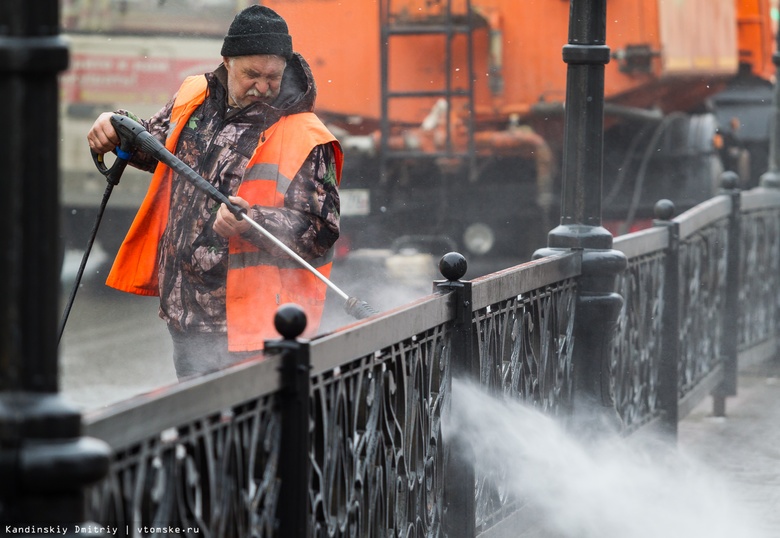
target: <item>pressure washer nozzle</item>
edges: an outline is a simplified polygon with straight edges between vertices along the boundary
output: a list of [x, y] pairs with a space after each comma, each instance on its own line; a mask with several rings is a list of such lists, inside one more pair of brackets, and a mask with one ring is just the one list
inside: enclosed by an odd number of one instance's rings
[[355, 297], [349, 297], [344, 306], [346, 312], [353, 317], [357, 319], [364, 319], [373, 315], [378, 314], [369, 304]]

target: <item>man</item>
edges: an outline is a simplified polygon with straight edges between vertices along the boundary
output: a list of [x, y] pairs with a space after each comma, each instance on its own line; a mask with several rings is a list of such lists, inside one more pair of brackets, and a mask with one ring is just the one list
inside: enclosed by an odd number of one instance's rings
[[[337, 190], [344, 156], [338, 142], [312, 112], [317, 91], [308, 63], [294, 51], [286, 22], [270, 8], [254, 5], [236, 15], [222, 46], [223, 62], [214, 72], [186, 79], [172, 100], [147, 122], [126, 111], [117, 111], [136, 119], [180, 159], [236, 204], [247, 210], [246, 217], [253, 219], [328, 277], [331, 249], [339, 235], [339, 199]], [[154, 173], [148, 193], [118, 253], [106, 284], [131, 293], [160, 296], [160, 317], [166, 321], [173, 340], [174, 365], [179, 379], [213, 371], [257, 354], [265, 339], [278, 337], [272, 322], [277, 306], [291, 301], [302, 306], [308, 315], [307, 335], [315, 333], [321, 318], [326, 290], [325, 285], [242, 219], [237, 220], [233, 214], [187, 180], [142, 152], [135, 152], [129, 164]], [[100, 154], [114, 150], [120, 141], [111, 123], [111, 112], [99, 115], [87, 137], [91, 149]]]

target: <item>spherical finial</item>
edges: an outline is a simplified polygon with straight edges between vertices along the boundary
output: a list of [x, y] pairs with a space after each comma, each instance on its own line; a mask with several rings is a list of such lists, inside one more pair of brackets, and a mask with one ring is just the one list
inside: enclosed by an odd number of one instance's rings
[[448, 281], [456, 281], [462, 278], [466, 274], [467, 268], [467, 263], [464, 256], [457, 252], [449, 252], [440, 258], [439, 267], [440, 272]]
[[720, 176], [720, 184], [722, 189], [729, 190], [733, 190], [737, 188], [739, 184], [739, 176], [735, 171], [727, 170], [722, 172]]
[[274, 319], [274, 323], [277, 330], [285, 339], [291, 340], [296, 338], [302, 334], [306, 327], [307, 321], [306, 315], [303, 309], [299, 305], [292, 303], [288, 303], [280, 306], [277, 310]]
[[666, 199], [662, 199], [655, 203], [654, 209], [654, 213], [657, 219], [662, 220], [670, 220], [674, 217], [675, 211], [675, 207], [674, 203], [670, 200]]

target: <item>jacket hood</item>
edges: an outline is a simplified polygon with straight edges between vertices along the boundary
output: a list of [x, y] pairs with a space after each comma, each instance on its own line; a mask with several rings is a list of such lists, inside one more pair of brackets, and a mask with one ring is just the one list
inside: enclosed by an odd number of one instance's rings
[[310, 66], [300, 54], [294, 53], [293, 57], [288, 61], [282, 81], [280, 93], [273, 106], [289, 113], [310, 112], [314, 109], [316, 98], [316, 84]]

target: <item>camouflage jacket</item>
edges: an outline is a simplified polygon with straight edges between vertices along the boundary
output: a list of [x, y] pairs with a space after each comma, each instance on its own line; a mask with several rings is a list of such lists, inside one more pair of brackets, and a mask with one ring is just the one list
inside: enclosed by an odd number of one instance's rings
[[[172, 187], [171, 212], [159, 248], [160, 317], [177, 331], [226, 332], [225, 291], [228, 262], [228, 241], [214, 233], [212, 226], [219, 204], [185, 178], [174, 174]], [[283, 78], [281, 93], [273, 105], [256, 103], [243, 109], [232, 109], [227, 106], [226, 72], [223, 66], [206, 75], [209, 89], [205, 102], [195, 110], [179, 139], [175, 155], [225, 195], [235, 195], [247, 164], [265, 130], [284, 115], [313, 110], [317, 90], [308, 65], [297, 53], [289, 62]], [[335, 177], [333, 148], [328, 144], [315, 147], [296, 175], [286, 193], [284, 206], [280, 208], [253, 206], [249, 215], [306, 260], [322, 256], [333, 246], [339, 235], [339, 199]], [[173, 102], [172, 98], [160, 111], [147, 121], [137, 119], [150, 133], [163, 143], [168, 132]], [[288, 257], [269, 240], [251, 229], [244, 235], [260, 247], [280, 257]], [[137, 152], [130, 161], [133, 166], [152, 172], [157, 164], [153, 157]]]

